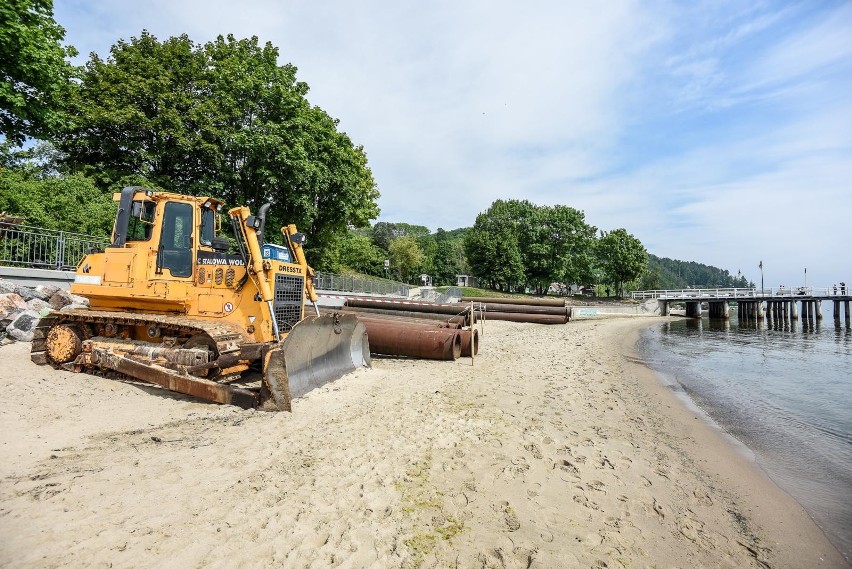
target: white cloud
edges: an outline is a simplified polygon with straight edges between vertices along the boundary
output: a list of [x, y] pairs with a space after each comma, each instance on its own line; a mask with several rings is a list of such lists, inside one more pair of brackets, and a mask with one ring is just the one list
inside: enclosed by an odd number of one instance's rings
[[752, 279], [759, 256], [791, 283], [799, 264], [814, 262], [814, 277], [828, 276], [838, 259], [836, 244], [848, 242], [843, 221], [852, 209], [848, 189], [850, 174], [852, 6], [817, 11], [809, 5], [709, 1], [683, 4], [620, 2], [436, 2], [424, 4], [365, 2], [228, 1], [80, 2], [57, 0], [56, 17], [68, 30], [68, 42], [104, 55], [112, 43], [147, 29], [162, 39], [185, 32], [199, 43], [229, 32], [241, 37], [256, 35], [280, 48], [282, 62], [293, 62], [311, 89], [309, 99], [335, 116], [357, 144], [363, 144], [381, 191], [382, 219], [448, 228], [466, 226], [496, 198], [520, 198], [544, 204], [563, 203], [586, 211], [587, 221], [605, 230], [623, 226], [643, 240], [654, 253], [744, 270]]

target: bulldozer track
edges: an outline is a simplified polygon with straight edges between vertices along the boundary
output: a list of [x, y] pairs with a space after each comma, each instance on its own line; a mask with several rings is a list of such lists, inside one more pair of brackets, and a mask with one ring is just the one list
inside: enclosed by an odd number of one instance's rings
[[167, 315], [143, 314], [82, 309], [61, 312], [54, 312], [40, 320], [34, 332], [31, 357], [34, 362], [40, 365], [50, 363], [45, 354], [45, 339], [50, 328], [58, 324], [113, 324], [121, 326], [156, 326], [163, 330], [164, 335], [190, 337], [200, 334], [207, 334], [216, 346], [216, 357], [240, 351], [241, 346], [249, 340], [238, 325], [225, 322], [212, 322], [198, 319]]
[[[49, 357], [46, 348], [48, 334], [53, 327], [61, 328], [70, 324], [86, 335], [92, 333], [91, 326], [97, 326], [102, 332], [107, 324], [114, 326], [112, 332], [121, 337], [124, 331], [123, 327], [155, 326], [156, 337], [165, 339], [171, 337], [187, 340], [201, 336], [200, 343], [215, 351], [212, 360], [234, 362], [243, 355], [241, 348], [247, 348], [250, 353], [249, 359], [260, 359], [259, 344], [247, 343], [248, 338], [236, 324], [214, 322], [169, 315], [144, 315], [132, 313], [79, 309], [51, 314], [40, 320], [35, 330], [31, 353], [32, 362], [41, 365], [48, 364], [58, 369], [68, 369], [120, 379], [153, 383], [174, 392], [184, 393], [206, 400], [249, 408], [257, 407], [260, 402], [259, 390], [190, 375], [184, 370], [166, 368], [151, 361], [146, 362], [114, 352], [109, 348], [103, 349], [94, 348], [84, 364], [60, 364]], [[138, 339], [129, 342], [143, 344], [149, 343]], [[224, 375], [217, 378], [231, 380], [236, 378]], [[95, 335], [102, 340], [111, 339]]]

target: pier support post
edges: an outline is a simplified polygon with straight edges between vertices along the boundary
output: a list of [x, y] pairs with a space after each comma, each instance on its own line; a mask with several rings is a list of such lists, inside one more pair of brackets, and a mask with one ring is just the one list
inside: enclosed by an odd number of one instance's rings
[[798, 320], [799, 316], [798, 307], [795, 301], [795, 300], [791, 301], [790, 300], [791, 319], [794, 320]]
[[720, 319], [722, 320], [730, 318], [730, 312], [729, 305], [727, 301], [719, 301], [717, 302], [709, 302], [709, 317], [712, 319]]
[[757, 301], [756, 305], [757, 311], [757, 318], [761, 319], [765, 317], [765, 305], [764, 301]]
[[694, 318], [701, 318], [702, 313], [701, 308], [701, 302], [686, 302], [686, 316]]
[[845, 322], [848, 329], [850, 326], [850, 301], [846, 300], [845, 302], [844, 300], [845, 310]]
[[660, 309], [661, 316], [669, 316], [669, 310], [668, 301], [662, 300], [658, 300], [658, 305]]

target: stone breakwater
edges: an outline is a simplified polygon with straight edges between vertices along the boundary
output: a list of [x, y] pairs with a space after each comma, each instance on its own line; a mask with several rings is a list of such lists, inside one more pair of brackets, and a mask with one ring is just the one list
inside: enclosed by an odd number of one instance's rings
[[69, 310], [88, 307], [88, 299], [72, 294], [56, 286], [50, 285], [40, 285], [32, 288], [16, 284], [8, 280], [0, 279], [0, 346], [15, 341], [27, 342], [32, 341], [34, 330], [39, 320], [53, 311]]

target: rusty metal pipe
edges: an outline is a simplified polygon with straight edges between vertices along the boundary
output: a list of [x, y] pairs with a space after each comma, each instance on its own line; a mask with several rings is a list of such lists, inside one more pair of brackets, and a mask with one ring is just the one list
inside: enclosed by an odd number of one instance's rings
[[473, 355], [479, 354], [479, 334], [477, 328], [458, 330], [461, 337], [461, 357], [471, 357], [471, 341], [473, 348]]
[[389, 311], [375, 311], [370, 309], [356, 308], [325, 308], [322, 312], [327, 313], [335, 312], [347, 314], [355, 314], [359, 320], [366, 319], [376, 319], [443, 327], [462, 327], [464, 319], [453, 317], [449, 320], [443, 315], [431, 315], [424, 313], [412, 313], [416, 316], [408, 316], [404, 313]]
[[370, 316], [363, 314], [358, 314], [358, 321], [366, 323], [372, 323], [378, 325], [389, 324], [404, 324], [414, 326], [420, 326], [429, 328], [446, 329], [460, 329], [462, 326], [458, 323], [450, 323], [445, 321], [417, 320], [402, 318], [394, 318], [389, 316], [379, 315], [374, 315]]
[[537, 298], [523, 298], [501, 297], [464, 297], [462, 301], [467, 302], [496, 303], [522, 305], [549, 306], [556, 307], [565, 306], [566, 302], [565, 299]]
[[469, 305], [461, 303], [434, 303], [403, 301], [391, 301], [360, 298], [347, 298], [346, 303], [346, 307], [375, 308], [390, 310], [455, 315], [461, 314], [469, 309]]
[[365, 322], [371, 354], [376, 354], [440, 360], [455, 360], [459, 358], [461, 353], [461, 337], [457, 329], [433, 328], [397, 323], [385, 323]]
[[486, 317], [490, 320], [496, 320], [531, 323], [546, 324], [564, 324], [568, 322], [568, 315], [564, 314], [560, 316], [556, 315], [521, 313], [488, 312]]
[[476, 320], [479, 316], [472, 316], [468, 313], [456, 316], [457, 315], [450, 316], [446, 314], [423, 312], [417, 312], [395, 309], [397, 310], [374, 307], [351, 307], [347, 306], [342, 310], [357, 313], [369, 313], [393, 316], [400, 316], [410, 318], [435, 320], [456, 322], [460, 322], [464, 325], [471, 325], [471, 320]]
[[567, 315], [567, 309], [564, 305], [559, 307], [553, 306], [525, 305], [494, 303], [485, 303], [486, 312], [490, 313], [497, 312], [519, 313], [538, 314], [563, 315]]

